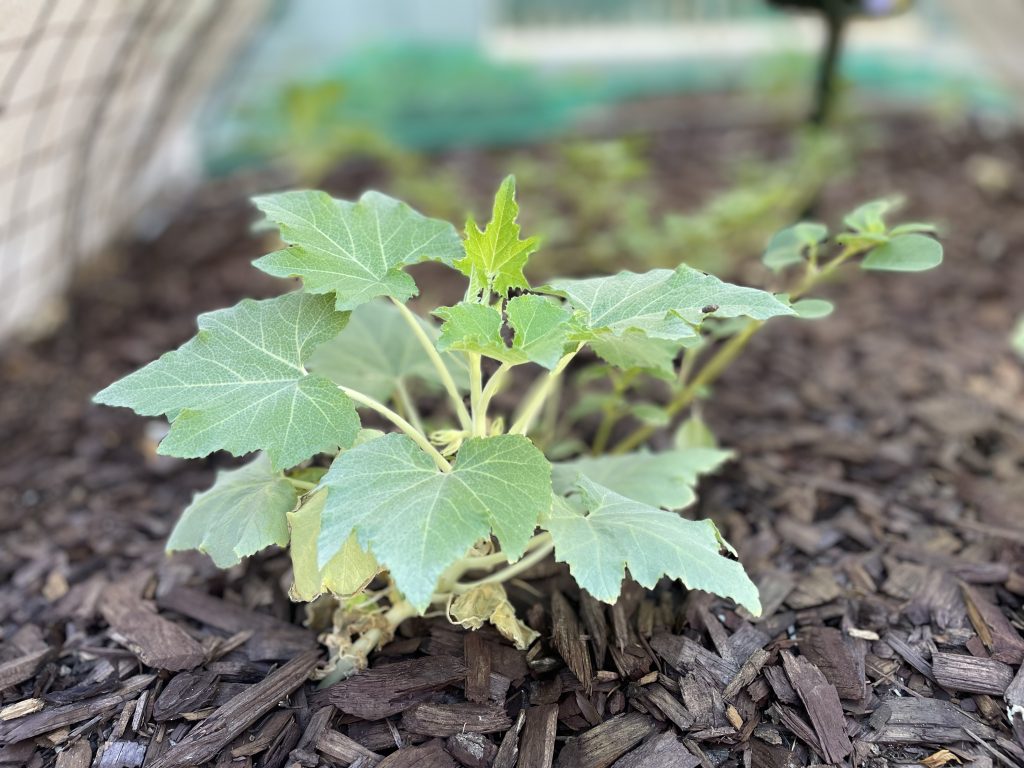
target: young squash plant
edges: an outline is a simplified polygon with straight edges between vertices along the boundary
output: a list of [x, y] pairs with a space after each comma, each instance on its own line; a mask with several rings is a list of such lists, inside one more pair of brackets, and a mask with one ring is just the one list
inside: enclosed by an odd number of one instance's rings
[[[520, 236], [514, 179], [501, 183], [487, 227], [468, 221], [463, 239], [450, 223], [424, 217], [399, 201], [372, 191], [351, 203], [312, 190], [261, 196], [253, 201], [288, 246], [253, 263], [271, 276], [302, 279], [300, 291], [200, 315], [196, 337], [98, 393], [95, 401], [170, 420], [159, 453], [192, 459], [220, 450], [257, 456], [241, 468], [219, 472], [213, 487], [196, 495], [169, 538], [168, 550], [202, 550], [223, 568], [272, 545], [289, 546], [293, 567], [292, 599], [309, 602], [326, 593], [342, 599], [334, 634], [336, 675], [351, 672], [406, 619], [433, 609], [470, 628], [489, 622], [523, 648], [537, 635], [517, 618], [502, 586], [553, 553], [593, 597], [613, 604], [626, 574], [648, 588], [666, 576], [731, 599], [756, 614], [760, 609], [757, 590], [711, 520], [686, 520], [678, 511], [693, 502], [696, 480], [728, 458], [697, 419], [687, 420], [669, 451], [646, 447], [651, 436], [694, 403], [764, 322], [777, 317], [824, 315], [825, 303], [804, 298], [808, 291], [854, 256], [868, 269], [923, 269], [941, 261], [941, 247], [916, 226], [888, 229], [882, 218], [889, 203], [874, 202], [850, 215], [836, 255], [826, 260], [823, 227], [803, 223], [776, 236], [764, 259], [773, 269], [803, 268], [788, 296], [730, 284], [687, 266], [530, 286], [522, 272], [540, 241]], [[591, 369], [586, 387], [608, 378], [617, 384], [589, 455], [566, 453], [564, 440], [549, 439], [538, 420], [557, 398], [566, 369], [587, 350], [606, 367]], [[468, 280], [464, 300], [420, 317], [405, 304], [419, 292], [406, 267], [424, 261], [443, 263]], [[672, 382], [668, 403], [623, 406], [630, 388], [650, 374]], [[640, 424], [613, 448], [607, 445], [620, 420], [640, 418]], [[518, 368], [540, 372], [525, 389]], [[603, 395], [580, 392], [579, 404]], [[364, 417], [388, 431], [363, 427]]]

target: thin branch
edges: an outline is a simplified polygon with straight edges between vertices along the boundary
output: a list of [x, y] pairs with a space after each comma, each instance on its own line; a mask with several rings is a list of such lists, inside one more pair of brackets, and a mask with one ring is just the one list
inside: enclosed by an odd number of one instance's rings
[[443, 472], [449, 472], [453, 467], [444, 457], [430, 442], [425, 435], [400, 415], [380, 402], [356, 390], [339, 385], [339, 389], [353, 400], [373, 410], [394, 424], [422, 448], [433, 460], [439, 469]]
[[423, 327], [418, 317], [403, 303], [391, 296], [391, 300], [400, 311], [434, 366], [449, 397], [454, 407], [462, 429], [469, 431], [472, 427], [472, 420], [450, 371]]

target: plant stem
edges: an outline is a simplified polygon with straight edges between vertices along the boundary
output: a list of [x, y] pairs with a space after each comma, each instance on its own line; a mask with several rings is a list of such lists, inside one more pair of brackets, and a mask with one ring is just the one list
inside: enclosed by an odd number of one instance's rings
[[395, 381], [395, 397], [405, 415], [416, 429], [422, 433], [425, 433], [420, 414], [408, 391], [404, 379], [398, 377]]
[[510, 580], [544, 559], [554, 550], [554, 544], [549, 533], [544, 533], [534, 538], [537, 543], [533, 549], [516, 562], [501, 570], [477, 581], [464, 583], [456, 583], [451, 590], [456, 594], [461, 594], [487, 584], [500, 583]]
[[368, 657], [386, 638], [392, 637], [400, 624], [406, 620], [417, 615], [416, 609], [408, 601], [401, 599], [382, 615], [387, 623], [386, 628], [371, 628], [361, 635], [345, 654], [338, 659], [335, 669], [319, 683], [318, 687], [322, 689], [349, 677], [365, 665]]
[[391, 296], [391, 300], [400, 311], [433, 364], [454, 407], [462, 429], [469, 431], [472, 427], [472, 420], [450, 371], [421, 324], [419, 318], [403, 303]]
[[311, 482], [305, 481], [290, 477], [285, 477], [286, 480], [295, 488], [299, 490], [306, 491], [312, 490], [316, 488], [317, 484]]
[[488, 380], [481, 394], [479, 406], [485, 416], [489, 409], [490, 403], [494, 396], [502, 387], [513, 365], [509, 363], [502, 363], [492, 376]]
[[[751, 321], [745, 328], [726, 342], [708, 361], [690, 383], [678, 392], [672, 399], [666, 408], [668, 415], [673, 417], [690, 404], [700, 393], [702, 389], [711, 384], [726, 370], [729, 365], [740, 353], [759, 328], [763, 325], [763, 321]], [[652, 425], [643, 425], [619, 442], [611, 452], [615, 454], [625, 453], [637, 447], [647, 440], [657, 429]]]
[[482, 405], [482, 393], [483, 389], [481, 355], [476, 353], [467, 353], [470, 383], [470, 389], [471, 434], [476, 437], [482, 437], [486, 435], [486, 412]]
[[355, 401], [373, 410], [388, 420], [400, 429], [430, 456], [441, 471], [446, 472], [451, 470], [452, 466], [436, 448], [432, 445], [424, 434], [396, 412], [374, 399], [362, 393], [347, 387], [339, 385], [339, 389]]
[[519, 417], [509, 430], [509, 434], [516, 434], [525, 435], [531, 428], [534, 420], [542, 407], [545, 401], [552, 391], [562, 373], [571, 361], [583, 346], [582, 342], [575, 350], [563, 356], [552, 370], [548, 372], [544, 379], [531, 393]]

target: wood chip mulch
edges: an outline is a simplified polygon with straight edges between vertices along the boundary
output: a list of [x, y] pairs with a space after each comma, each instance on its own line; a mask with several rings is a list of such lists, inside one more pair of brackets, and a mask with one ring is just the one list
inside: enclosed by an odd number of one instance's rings
[[[870, 152], [851, 178], [825, 195], [829, 216], [865, 196], [899, 187], [912, 197], [916, 216], [939, 214], [948, 222], [947, 265], [928, 276], [872, 276], [831, 289], [841, 308], [829, 321], [769, 328], [722, 384], [705, 416], [741, 458], [703, 487], [698, 514], [715, 518], [761, 586], [764, 614], [754, 618], [724, 601], [665, 582], [651, 593], [629, 584], [617, 606], [607, 607], [580, 593], [561, 566], [543, 563], [511, 587], [510, 596], [542, 638], [528, 652], [518, 652], [489, 629], [470, 635], [439, 617], [410, 621], [364, 673], [321, 690], [307, 678], [325, 656], [301, 609], [287, 603], [288, 558], [272, 552], [225, 573], [197, 554], [165, 558], [161, 546], [182, 504], [223, 459], [191, 464], [156, 458], [151, 435], [132, 414], [93, 408], [86, 397], [111, 378], [190, 336], [195, 311], [275, 289], [245, 269], [257, 246], [244, 238], [245, 212], [200, 210], [113, 271], [82, 280], [59, 334], [36, 344], [12, 345], [0, 355], [0, 629], [0, 766], [134, 768], [253, 766], [665, 768], [841, 766], [1024, 766], [1024, 365], [1007, 349], [1006, 333], [1024, 301], [1024, 243], [1024, 136], [944, 135], [925, 123], [891, 125], [884, 147]], [[969, 159], [981, 155], [1006, 165], [1014, 182], [997, 191], [971, 176]]]

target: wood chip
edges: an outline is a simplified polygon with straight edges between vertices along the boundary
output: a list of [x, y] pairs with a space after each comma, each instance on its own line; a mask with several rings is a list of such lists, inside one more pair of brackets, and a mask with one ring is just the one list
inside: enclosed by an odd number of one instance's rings
[[937, 683], [950, 690], [1003, 696], [1014, 677], [1013, 669], [1008, 665], [993, 659], [979, 658], [967, 655], [942, 652], [935, 652], [932, 656], [932, 668]]
[[114, 712], [127, 701], [133, 698], [150, 685], [155, 679], [155, 675], [138, 675], [127, 680], [119, 686], [116, 692], [62, 706], [47, 708], [19, 719], [0, 723], [0, 744], [12, 743], [44, 734], [66, 726], [80, 723], [101, 714]]
[[402, 715], [402, 728], [411, 733], [429, 736], [446, 737], [461, 733], [488, 733], [503, 732], [513, 724], [502, 705], [496, 704], [479, 704], [471, 702], [449, 704], [425, 702], [405, 710]]
[[421, 701], [432, 692], [464, 679], [466, 675], [466, 666], [461, 660], [453, 656], [434, 656], [404, 661], [378, 667], [358, 673], [350, 678], [328, 688], [329, 699], [341, 711], [368, 720], [378, 720], [398, 714]]
[[378, 764], [377, 768], [458, 768], [454, 759], [444, 751], [442, 743], [438, 741], [433, 741], [423, 746], [403, 748], [390, 755]]
[[902, 697], [886, 700], [875, 712], [869, 720], [874, 732], [866, 734], [863, 740], [875, 743], [890, 743], [944, 745], [970, 740], [969, 732], [983, 739], [993, 740], [997, 734], [992, 728], [974, 719], [947, 701], [936, 699]]
[[240, 632], [249, 631], [253, 633], [244, 646], [247, 656], [254, 661], [290, 659], [317, 646], [315, 634], [293, 624], [285, 623], [267, 615], [254, 612], [194, 589], [179, 586], [157, 597], [157, 604], [163, 610], [170, 610], [204, 624], [234, 635]]
[[13, 720], [42, 710], [44, 706], [44, 700], [40, 698], [29, 698], [0, 708], [0, 721]]
[[173, 671], [181, 671], [194, 669], [205, 660], [205, 652], [201, 645], [178, 625], [162, 617], [138, 597], [136, 588], [127, 583], [120, 583], [109, 586], [100, 599], [99, 609], [103, 617], [115, 632], [124, 639], [127, 647], [147, 666]]
[[696, 667], [706, 671], [723, 688], [735, 677], [739, 670], [738, 665], [717, 655], [685, 636], [666, 633], [658, 633], [651, 639], [651, 646], [668, 664], [681, 673], [685, 674]]
[[264, 680], [250, 687], [219, 708], [194, 729], [179, 743], [172, 747], [152, 764], [150, 768], [184, 768], [197, 765], [211, 759], [241, 733], [265, 714], [278, 706], [279, 702], [304, 683], [320, 659], [320, 651], [310, 650], [298, 656], [272, 673]]
[[527, 710], [520, 740], [520, 751], [516, 768], [552, 768], [558, 719], [558, 704], [535, 706]]
[[480, 633], [474, 632], [469, 632], [465, 635], [464, 648], [465, 663], [467, 671], [466, 675], [465, 694], [467, 699], [472, 702], [481, 703], [488, 701], [490, 697], [491, 656], [488, 644]]
[[700, 763], [699, 759], [687, 750], [672, 732], [668, 731], [649, 738], [639, 746], [613, 763], [611, 768], [696, 768]]
[[835, 687], [829, 683], [819, 669], [807, 660], [784, 651], [780, 653], [786, 673], [804, 705], [810, 718], [827, 762], [840, 764], [851, 752], [853, 747], [846, 730], [845, 716]]
[[317, 740], [316, 745], [317, 750], [332, 760], [339, 762], [342, 766], [349, 766], [361, 759], [369, 766], [375, 766], [381, 761], [383, 757], [335, 730], [328, 729], [323, 731]]
[[559, 754], [557, 765], [561, 768], [576, 768], [581, 765], [590, 768], [608, 768], [626, 753], [657, 730], [657, 722], [652, 718], [638, 712], [630, 712], [613, 718], [573, 738], [569, 739]]
[[593, 678], [593, 670], [589, 650], [583, 638], [582, 625], [564, 595], [557, 591], [552, 594], [551, 601], [554, 646], [567, 665], [588, 693], [592, 690]]
[[824, 678], [835, 687], [840, 699], [862, 700], [866, 694], [864, 650], [863, 644], [845, 636], [841, 630], [829, 627], [811, 626], [801, 629], [799, 637], [799, 647], [802, 654], [824, 674]]

